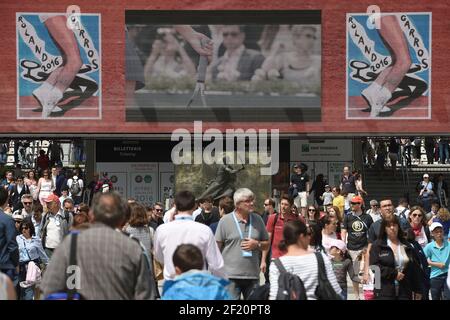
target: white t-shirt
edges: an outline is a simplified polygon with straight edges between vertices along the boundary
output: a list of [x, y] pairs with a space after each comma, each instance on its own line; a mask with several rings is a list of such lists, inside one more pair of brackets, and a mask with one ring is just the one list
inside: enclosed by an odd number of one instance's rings
[[399, 216], [400, 218], [400, 214], [404, 211], [404, 212], [406, 219], [408, 219], [410, 211], [410, 210], [402, 206], [398, 206], [395, 211], [395, 215]]
[[184, 215], [177, 217], [174, 221], [159, 226], [155, 233], [154, 238], [155, 259], [164, 265], [164, 279], [173, 279], [176, 275], [172, 257], [177, 247], [181, 244], [191, 244], [200, 249], [205, 260], [208, 264], [208, 269], [213, 274], [221, 277], [225, 276], [223, 269], [224, 263], [221, 252], [218, 247], [211, 229], [206, 225], [192, 221], [192, 216]]
[[56, 216], [56, 215], [49, 214], [49, 222], [47, 226], [47, 231], [45, 247], [53, 249], [57, 247], [61, 242], [61, 222]]
[[77, 196], [81, 196], [82, 194], [82, 190], [84, 186], [83, 181], [83, 180], [79, 178], [77, 179], [79, 184], [80, 190], [77, 194], [73, 195], [72, 194], [70, 191], [70, 189], [74, 180], [72, 178], [68, 180], [67, 185], [69, 189], [69, 195], [70, 197]]
[[333, 242], [333, 241], [337, 239], [336, 233], [332, 233], [331, 235], [328, 235], [323, 232], [322, 233], [322, 245], [328, 253], [330, 249]]

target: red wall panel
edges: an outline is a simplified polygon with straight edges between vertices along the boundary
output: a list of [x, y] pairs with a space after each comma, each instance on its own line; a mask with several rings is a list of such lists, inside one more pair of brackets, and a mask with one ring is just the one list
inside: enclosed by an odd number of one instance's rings
[[102, 72], [102, 100], [103, 116], [102, 120], [64, 121], [16, 120], [16, 41], [15, 16], [16, 12], [64, 12], [74, 1], [62, 1], [38, 0], [21, 2], [9, 0], [1, 5], [0, 18], [2, 22], [2, 46], [0, 50], [0, 61], [2, 61], [2, 74], [0, 78], [0, 116], [3, 121], [0, 129], [1, 133], [165, 133], [181, 127], [193, 128], [193, 123], [125, 123], [124, 98], [124, 55], [125, 49], [124, 38], [125, 10], [312, 10], [322, 10], [322, 122], [312, 123], [203, 123], [203, 130], [212, 127], [221, 129], [234, 128], [279, 128], [282, 133], [368, 133], [450, 133], [449, 127], [450, 91], [449, 87], [450, 59], [450, 3], [446, 1], [390, 1], [380, 0], [376, 3], [383, 12], [432, 12], [432, 120], [402, 120], [394, 121], [372, 120], [345, 120], [346, 74], [346, 12], [364, 12], [373, 1], [362, 1], [356, 2], [331, 0], [272, 2], [259, 0], [249, 1], [182, 1], [178, 0], [150, 1], [76, 1], [82, 12], [101, 14]]

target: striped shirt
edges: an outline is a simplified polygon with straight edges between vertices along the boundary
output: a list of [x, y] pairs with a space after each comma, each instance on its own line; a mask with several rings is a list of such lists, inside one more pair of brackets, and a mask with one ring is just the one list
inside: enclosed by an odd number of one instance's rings
[[[279, 258], [286, 270], [289, 272], [299, 276], [304, 284], [308, 300], [317, 300], [315, 293], [318, 283], [318, 264], [314, 253], [300, 256], [283, 256]], [[278, 292], [278, 280], [280, 272], [274, 263], [271, 263], [269, 271], [270, 289], [269, 300], [275, 300]], [[331, 285], [338, 294], [341, 294], [341, 289], [334, 274], [330, 260], [325, 254], [322, 254], [324, 260], [327, 277]]]

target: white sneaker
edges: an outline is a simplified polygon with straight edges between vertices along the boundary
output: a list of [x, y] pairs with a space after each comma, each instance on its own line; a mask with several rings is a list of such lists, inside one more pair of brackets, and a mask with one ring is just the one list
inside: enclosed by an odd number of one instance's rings
[[44, 84], [32, 92], [34, 96], [43, 108], [42, 113], [42, 118], [48, 118], [52, 112], [59, 112], [63, 110], [55, 104], [63, 97], [63, 93], [58, 89], [53, 87], [47, 83]]
[[377, 85], [371, 85], [366, 88], [362, 90], [361, 95], [365, 98], [368, 103], [370, 107], [370, 117], [378, 117], [381, 112], [390, 112], [391, 110], [389, 107], [385, 106], [386, 102], [391, 98], [391, 93], [387, 89], [376, 84]]

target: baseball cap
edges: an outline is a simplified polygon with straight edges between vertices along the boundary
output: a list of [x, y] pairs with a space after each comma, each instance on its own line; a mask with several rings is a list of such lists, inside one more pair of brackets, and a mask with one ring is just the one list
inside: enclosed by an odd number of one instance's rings
[[354, 196], [351, 200], [352, 203], [357, 203], [362, 204], [363, 202], [363, 201], [362, 197], [358, 196]]
[[433, 222], [430, 226], [429, 229], [431, 232], [435, 229], [439, 227], [442, 228], [443, 228], [443, 225], [441, 223], [437, 222]]
[[16, 221], [23, 221], [24, 218], [22, 214], [20, 213], [16, 213], [12, 215], [13, 220]]
[[378, 201], [374, 199], [375, 200], [371, 200], [370, 203], [371, 206], [375, 206], [379, 205]]
[[59, 197], [56, 195], [52, 193], [53, 194], [48, 195], [47, 198], [45, 198], [44, 202], [48, 203], [51, 202], [55, 202], [59, 204], [60, 204]]
[[345, 242], [341, 240], [337, 239], [332, 239], [334, 240], [330, 241], [330, 248], [332, 247], [336, 247], [340, 250], [344, 252], [348, 250], [347, 249]]
[[424, 178], [429, 178], [429, 175], [428, 174], [424, 174], [423, 177]]

